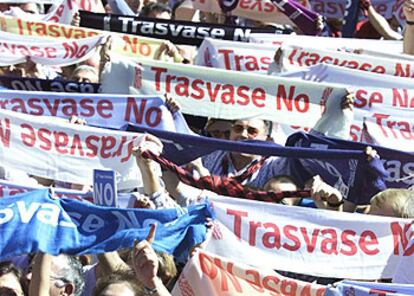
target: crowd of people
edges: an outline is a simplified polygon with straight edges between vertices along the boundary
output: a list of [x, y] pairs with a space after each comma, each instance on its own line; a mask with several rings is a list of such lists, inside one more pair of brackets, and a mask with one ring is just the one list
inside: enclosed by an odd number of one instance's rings
[[[352, 161], [340, 156], [339, 148], [331, 155], [326, 147], [335, 141], [335, 134], [348, 135], [337, 140], [348, 141], [352, 124], [363, 95], [348, 87], [348, 81], [337, 81], [330, 90], [339, 85], [347, 90], [332, 105], [322, 99], [317, 109], [323, 109], [319, 121], [312, 127], [299, 129], [308, 135], [327, 139], [327, 144], [314, 144], [309, 147], [282, 145], [288, 135], [280, 134], [282, 124], [277, 117], [270, 121], [266, 116], [238, 117], [236, 107], [227, 118], [218, 110], [210, 111], [218, 116], [204, 117], [180, 106], [179, 83], [172, 84], [176, 76], [168, 76], [166, 93], [159, 97], [173, 119], [183, 118], [186, 140], [192, 151], [201, 151], [193, 157], [186, 155], [186, 150], [180, 148], [172, 153], [168, 146], [175, 141], [147, 128], [128, 148], [139, 171], [141, 187], [121, 188], [119, 195], [129, 195], [126, 207], [147, 210], [149, 214], [172, 208], [184, 214], [188, 207], [209, 203], [224, 196], [283, 206], [288, 216], [292, 208], [300, 207], [310, 211], [332, 211], [349, 213], [357, 221], [366, 215], [384, 216], [390, 222], [414, 218], [414, 193], [409, 182], [396, 188], [391, 187], [392, 172], [382, 159], [376, 142], [363, 141], [357, 148], [345, 148], [343, 153], [359, 153], [357, 168], [351, 172]], [[14, 256], [0, 249], [0, 295], [77, 295], [199, 295], [183, 288], [179, 278], [187, 262], [201, 250], [219, 229], [213, 215], [205, 220], [205, 241], [194, 238], [194, 244], [181, 253], [190, 255], [184, 260], [153, 247], [154, 240], [163, 240], [156, 234], [160, 225], [154, 224], [144, 226], [146, 235], [128, 248], [97, 254], [47, 254], [34, 244], [30, 247], [31, 253]], [[281, 1], [257, 0], [278, 9], [281, 22], [272, 23], [259, 17], [252, 19], [229, 12], [227, 7], [244, 1], [205, 0], [199, 2], [209, 2], [211, 11], [191, 9], [191, 18], [183, 19], [184, 4], [198, 1], [134, 0], [89, 0], [90, 12], [129, 17], [149, 22], [176, 21], [178, 27], [182, 21], [220, 26], [249, 27], [283, 31], [284, 36], [296, 35], [295, 40], [314, 41], [308, 47], [317, 47], [319, 42], [332, 46], [325, 39], [341, 38], [345, 20], [352, 22], [345, 14], [336, 18], [318, 12], [318, 2], [348, 9], [346, 1]], [[157, 92], [139, 91], [142, 84], [153, 83], [152, 89], [159, 89], [159, 81], [146, 80], [139, 67], [145, 60], [113, 53], [119, 33], [95, 30], [105, 36], [90, 56], [76, 63], [60, 65], [42, 64], [28, 53], [23, 63], [1, 64], [0, 72], [0, 97], [10, 88], [5, 79], [14, 78], [94, 84], [100, 84], [100, 92], [129, 96], [160, 96]], [[366, 39], [377, 39], [378, 47], [393, 39], [402, 51], [385, 53], [379, 47], [376, 57], [410, 60], [414, 50], [414, 0], [389, 1], [359, 0], [353, 37], [358, 47], [336, 46], [336, 51], [368, 56], [365, 46]], [[52, 179], [45, 170], [23, 171], [21, 166], [5, 165], [7, 154], [2, 152], [0, 177], [14, 186], [48, 187], [67, 190], [68, 195], [89, 194], [94, 191], [93, 180], [71, 183], [69, 179]], [[151, 59], [160, 61], [161, 65], [196, 65], [196, 59], [209, 59], [204, 52], [200, 53], [195, 45], [177, 44], [166, 38], [154, 41], [157, 48]], [[1, 17], [44, 21], [42, 17], [57, 8], [53, 1], [10, 1], [0, 1]], [[392, 276], [369, 280], [373, 282], [394, 283], [406, 288], [414, 284], [411, 254], [395, 259], [400, 263], [392, 267]], [[277, 273], [287, 278], [334, 288], [344, 279], [366, 280], [356, 277], [321, 276], [310, 271], [296, 272], [277, 267]], [[270, 77], [275, 84], [278, 78], [300, 83], [287, 75], [283, 63], [283, 46], [275, 42], [269, 45], [273, 51], [264, 73], [256, 73], [257, 77]], [[80, 113], [59, 121], [73, 131], [81, 130], [91, 124]], [[283, 295], [306, 295], [291, 291], [282, 291], [262, 285], [255, 288], [256, 294]], [[309, 37], [309, 31], [296, 17], [307, 13], [317, 17], [312, 20], [316, 36]], [[83, 13], [74, 10], [67, 28], [83, 28]], [[191, 83], [194, 91], [216, 97], [219, 91], [214, 86], [202, 93], [196, 80]], [[242, 86], [230, 96], [246, 97], [248, 87]], [[350, 166], [340, 169], [329, 162], [333, 157]], [[402, 129], [402, 122], [387, 125], [393, 134]], [[69, 143], [54, 132], [55, 147]], [[324, 150], [313, 158], [304, 154], [313, 148]], [[264, 231], [269, 227], [250, 221], [250, 227]], [[404, 243], [406, 253], [410, 251], [412, 231]], [[406, 180], [412, 180], [414, 171], [410, 168], [404, 170]], [[220, 69], [223, 73], [242, 77], [245, 73]], [[57, 233], [41, 233], [50, 240], [59, 240]], [[332, 173], [343, 170], [350, 176], [348, 180]], [[397, 138], [390, 148], [404, 151]], [[393, 13], [380, 12], [381, 5], [389, 5]], [[60, 3], [63, 11], [66, 1], [81, 5], [85, 1], [66, 0]], [[9, 218], [1, 208], [0, 226]], [[315, 163], [325, 163], [324, 171], [315, 170]], [[310, 86], [316, 88], [327, 83], [316, 80]], [[339, 121], [341, 125], [334, 135], [329, 132]], [[253, 101], [260, 102], [260, 91], [252, 95]], [[376, 290], [375, 295], [390, 295], [387, 291]], [[328, 116], [332, 107], [341, 115]], [[363, 270], [366, 254], [359, 258]], [[99, 125], [103, 133], [114, 131]], [[282, 234], [292, 240], [292, 233], [287, 231]], [[5, 131], [1, 130], [3, 147], [8, 148], [3, 139]], [[4, 196], [4, 201], [14, 202], [12, 197]], [[242, 60], [236, 56], [235, 63], [241, 66]], [[28, 89], [29, 95], [35, 96], [36, 91]], [[392, 295], [411, 295], [398, 292], [394, 291]], [[79, 171], [94, 169], [80, 166]], [[378, 88], [382, 87], [382, 80], [378, 77]], [[62, 98], [70, 97], [70, 93], [62, 93]], [[401, 111], [395, 106], [393, 116]], [[192, 143], [192, 138], [206, 141]], [[255, 212], [255, 202], [248, 211]], [[203, 68], [197, 67], [194, 72], [203, 72]], [[414, 157], [407, 152], [406, 161]], [[325, 177], [327, 171], [336, 178]], [[238, 291], [224, 295], [241, 295]], [[8, 41], [0, 32], [0, 40]], [[297, 131], [298, 127], [291, 127], [288, 131]], [[220, 7], [221, 12], [214, 11], [213, 7]], [[2, 247], [15, 242], [3, 242]], [[7, 126], [0, 120], [0, 128]], [[408, 130], [413, 131], [413, 120]], [[272, 153], [280, 148], [281, 154]], [[342, 270], [344, 266], [331, 266]], [[24, 239], [15, 245], [25, 244]], [[343, 244], [348, 246], [343, 234]], [[204, 148], [212, 148], [205, 154]], [[230, 252], [242, 252], [236, 248]], [[39, 149], [33, 144], [31, 149]]]

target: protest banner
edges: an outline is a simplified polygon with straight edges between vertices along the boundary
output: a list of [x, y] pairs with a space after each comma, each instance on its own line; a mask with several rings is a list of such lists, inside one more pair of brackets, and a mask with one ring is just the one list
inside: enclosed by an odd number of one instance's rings
[[189, 260], [180, 275], [172, 292], [172, 296], [213, 296], [226, 295], [230, 296], [241, 295], [281, 295], [302, 296], [306, 295], [311, 296], [323, 296], [326, 289], [324, 286], [300, 281], [295, 279], [285, 277], [270, 269], [265, 270], [261, 269], [257, 269], [248, 265], [219, 256], [203, 250], [199, 249]]
[[119, 129], [128, 123], [133, 123], [146, 126], [173, 131], [182, 131], [186, 126], [185, 120], [180, 115], [171, 113], [165, 104], [165, 98], [160, 96], [128, 96], [124, 95], [84, 94], [48, 92], [39, 92], [4, 90], [0, 90], [0, 109], [4, 109], [27, 114], [39, 116], [51, 116], [65, 118], [76, 116], [86, 120], [89, 125]]
[[[101, 31], [78, 27], [46, 22], [27, 21], [20, 19], [0, 15], [0, 26], [1, 30], [7, 32], [24, 36], [29, 36], [42, 37], [42, 39], [60, 38], [61, 39], [80, 39], [105, 34]], [[112, 38], [112, 51], [125, 56], [134, 57], [142, 57], [153, 58], [162, 41], [158, 39], [137, 36], [117, 33], [107, 33], [106, 35], [110, 34]]]
[[410, 77], [414, 76], [414, 60], [400, 60], [381, 57], [382, 58], [366, 55], [339, 51], [323, 50], [325, 49], [307, 47], [303, 48], [294, 46], [282, 46], [282, 65], [285, 70], [294, 70], [301, 67], [310, 66], [321, 63], [333, 64], [358, 70], [403, 77]]
[[103, 6], [102, 1], [98, 0], [72, 0], [78, 5], [79, 9], [79, 10], [86, 11], [91, 11], [99, 13], [105, 12], [105, 10]]
[[361, 44], [364, 44], [363, 50], [371, 50], [375, 52], [390, 53], [403, 53], [403, 45], [401, 41], [380, 40], [366, 39], [340, 38], [323, 37], [315, 36], [293, 35], [287, 35], [265, 34], [257, 33], [252, 35], [251, 33], [250, 42], [257, 43], [261, 43], [278, 45], [282, 45], [286, 43], [289, 45], [293, 45], [303, 47], [308, 47], [311, 43], [313, 48], [317, 48], [334, 50], [343, 49], [361, 49]]
[[89, 58], [96, 52], [96, 48], [103, 42], [105, 41], [105, 37], [99, 36], [67, 41], [59, 40], [35, 40], [30, 37], [24, 37], [9, 33], [3, 32], [0, 38], [0, 66], [17, 64], [26, 62], [28, 58], [35, 63], [39, 63], [43, 65], [57, 65], [62, 66], [74, 64]]
[[[123, 75], [109, 67], [109, 71], [102, 74], [102, 92], [112, 92], [115, 88], [113, 81], [115, 76], [131, 77], [126, 74], [135, 72], [135, 80], [134, 85], [137, 92], [141, 94], [159, 94], [168, 93], [181, 105], [183, 113], [202, 116], [227, 119], [249, 118], [256, 117], [269, 120], [277, 118], [278, 122], [290, 124], [294, 122], [298, 125], [313, 125], [319, 118], [323, 110], [320, 105], [322, 101], [339, 107], [339, 103], [346, 92], [344, 88], [331, 88], [319, 83], [300, 82], [269, 76], [227, 71], [190, 65], [172, 64], [148, 60], [139, 60], [139, 66], [131, 64], [122, 66], [125, 70]], [[115, 89], [119, 93], [129, 92], [129, 85]]]
[[408, 112], [404, 110], [395, 110], [395, 114], [400, 113], [397, 116], [389, 115], [378, 112], [373, 113], [372, 116], [366, 117], [364, 119], [364, 127], [362, 133], [362, 140], [367, 143], [381, 146], [389, 148], [396, 148], [396, 143], [398, 143], [398, 149], [403, 151], [414, 152], [413, 141], [414, 143], [414, 122], [412, 119], [412, 112]]
[[251, 33], [287, 34], [293, 31], [280, 26], [263, 28], [253, 27], [232, 26], [230, 25], [193, 22], [185, 21], [147, 18], [109, 14], [100, 14], [80, 11], [81, 21], [80, 26], [96, 29], [137, 35], [168, 40], [176, 44], [182, 44], [199, 46], [202, 42], [204, 38], [209, 38], [238, 41], [248, 42]]
[[360, 296], [386, 296], [390, 295], [401, 296], [407, 296], [414, 295], [414, 285], [408, 284], [392, 284], [386, 283], [366, 282], [352, 281], [346, 280], [341, 282], [337, 283], [336, 287], [326, 290], [325, 296], [345, 296], [349, 295]]
[[220, 222], [219, 226], [220, 236], [212, 236], [207, 243], [207, 251], [233, 260], [260, 268], [268, 268], [318, 276], [357, 279], [368, 279], [391, 278], [399, 261], [413, 255], [414, 247], [407, 248], [408, 239], [413, 234], [411, 220], [377, 216], [361, 215], [355, 221], [355, 214], [297, 207], [288, 207], [281, 205], [250, 201], [220, 196], [212, 198], [216, 219]]
[[134, 145], [134, 140], [139, 138], [140, 134], [115, 131], [49, 120], [52, 117], [34, 116], [0, 109], [0, 150], [3, 166], [20, 170], [29, 174], [66, 182], [90, 185], [92, 181], [92, 169], [111, 169], [118, 172], [121, 177], [118, 187], [121, 189], [138, 187], [143, 184], [132, 153]]
[[[33, 187], [20, 185], [9, 181], [0, 180], [0, 198], [12, 196], [19, 194], [33, 191], [41, 189], [46, 189], [42, 186]], [[64, 198], [75, 199], [81, 201], [85, 201], [92, 202], [93, 200], [92, 193], [60, 188], [54, 188], [53, 191], [55, 195], [60, 198]]]
[[[398, 150], [397, 144], [392, 149], [370, 144], [378, 153], [381, 157], [381, 160], [388, 175], [382, 175], [388, 188], [407, 188], [414, 184], [414, 178], [412, 178], [414, 171], [413, 152], [410, 153]], [[338, 139], [319, 136], [310, 134], [297, 133], [290, 136], [285, 145], [291, 147], [312, 148], [316, 152], [320, 152], [321, 149], [325, 151], [342, 149], [347, 152], [352, 151], [363, 151], [367, 145], [366, 143], [360, 143]], [[356, 170], [354, 160], [340, 161], [338, 157], [335, 161], [326, 158], [322, 161], [314, 161], [301, 158], [301, 164], [309, 170], [313, 172], [318, 172], [324, 180], [334, 179], [339, 179], [346, 180], [350, 170]], [[355, 190], [351, 191], [347, 197], [349, 201], [358, 204], [367, 204], [372, 196], [371, 193], [357, 185], [355, 182], [360, 182], [366, 179], [366, 176], [354, 180], [354, 187], [359, 188], [360, 193]]]
[[93, 169], [93, 195], [94, 203], [98, 205], [116, 207], [118, 206], [118, 201], [116, 181], [116, 175], [114, 171], [110, 170], [103, 170]]
[[[25, 181], [20, 179], [13, 182], [4, 180], [0, 180], [0, 198], [17, 195], [18, 194], [35, 191], [36, 190], [43, 189], [46, 187], [40, 186], [33, 186], [21, 185]], [[55, 197], [62, 198], [66, 198], [93, 203], [93, 193], [90, 191], [87, 192], [58, 187], [54, 187], [52, 190]], [[133, 193], [118, 193], [118, 207], [123, 208], [134, 208], [134, 205], [136, 198]], [[20, 182], [18, 184], [14, 182]]]
[[267, 74], [270, 65], [273, 61], [273, 58], [278, 47], [273, 45], [267, 45], [247, 43], [234, 42], [217, 40], [209, 38], [205, 38], [198, 50], [197, 56], [194, 61], [194, 65], [230, 70], [234, 71], [251, 72], [263, 74]]
[[410, 89], [412, 85], [412, 79], [410, 78], [385, 75], [364, 71], [360, 71], [353, 69], [330, 64], [317, 64], [312, 66], [300, 68], [300, 70], [289, 71], [278, 74], [279, 76], [284, 77], [305, 80], [307, 81], [322, 82], [345, 85], [350, 86], [350, 90], [360, 87], [368, 87], [373, 89], [378, 87], [390, 89], [395, 88]]
[[0, 76], [0, 85], [7, 89], [13, 90], [26, 91], [45, 91], [49, 92], [88, 93], [99, 93], [100, 83], [77, 82], [73, 81], [59, 80], [42, 79], [25, 77]]
[[[267, 23], [287, 24], [293, 26], [293, 22], [284, 14], [269, 0], [238, 0], [234, 1], [231, 1], [231, 14], [234, 15], [250, 19], [257, 20]], [[220, 0], [186, 0], [175, 10], [176, 19], [188, 19], [181, 16], [182, 15], [186, 16], [191, 11], [199, 10], [204, 12], [221, 13], [223, 11], [220, 5]]]
[[48, 13], [44, 15], [38, 14], [28, 13], [24, 11], [19, 7], [12, 7], [4, 14], [30, 21], [38, 21], [51, 22], [65, 24], [71, 24], [74, 14], [78, 11], [78, 7], [74, 1], [75, 0], [60, 0], [60, 2], [54, 4]]
[[156, 210], [140, 209], [124, 209], [96, 206], [92, 204], [69, 199], [52, 199], [46, 188], [45, 189], [0, 199], [0, 205], [2, 216], [0, 223], [0, 230], [2, 234], [2, 239], [0, 243], [0, 258], [4, 259], [24, 254], [41, 252], [53, 255], [63, 254], [74, 255], [100, 253], [113, 251], [123, 248], [131, 248], [134, 244], [134, 240], [144, 240], [152, 223], [157, 223], [157, 229], [153, 246], [155, 250], [179, 256], [188, 254], [189, 249], [195, 244], [200, 243], [204, 240], [206, 232], [205, 220], [212, 216], [211, 208], [206, 204], [185, 208], [185, 212], [180, 213], [175, 209]]
[[[345, 14], [347, 1], [345, 0], [308, 0], [311, 6], [314, 11], [326, 17], [331, 18], [343, 18]], [[376, 11], [387, 19], [391, 18], [398, 8], [395, 0], [372, 0], [371, 2]], [[360, 11], [359, 16], [359, 20], [360, 20], [366, 17]]]

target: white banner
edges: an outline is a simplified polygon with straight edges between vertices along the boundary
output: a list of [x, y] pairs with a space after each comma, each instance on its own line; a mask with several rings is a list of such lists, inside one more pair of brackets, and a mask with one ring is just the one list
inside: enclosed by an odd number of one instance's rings
[[77, 63], [83, 60], [90, 58], [95, 52], [98, 45], [105, 41], [105, 37], [101, 36], [91, 37], [79, 39], [63, 40], [34, 39], [33, 37], [20, 36], [15, 34], [2, 32], [0, 38], [0, 66], [12, 65], [26, 62], [27, 58], [29, 58], [35, 63], [46, 65], [56, 65], [63, 66]]
[[160, 96], [136, 96], [93, 94], [60, 93], [56, 92], [40, 92], [0, 90], [0, 109], [5, 109], [32, 115], [43, 116], [50, 116], [68, 118], [72, 116], [76, 116], [86, 120], [89, 125], [119, 129], [128, 123], [136, 124], [147, 127], [161, 129], [171, 131], [181, 131], [180, 126], [176, 129], [175, 118], [178, 122], [178, 125], [184, 126], [185, 121], [178, 115], [174, 117], [165, 105], [165, 98]]
[[287, 42], [290, 45], [305, 47], [311, 46], [317, 48], [334, 50], [341, 49], [361, 49], [363, 43], [363, 50], [370, 50], [375, 52], [392, 53], [403, 53], [403, 46], [402, 41], [390, 41], [384, 40], [362, 39], [344, 38], [322, 37], [315, 36], [295, 35], [268, 34], [260, 33], [255, 33], [250, 35], [250, 41], [254, 43], [261, 43], [279, 45], [279, 46]]
[[410, 152], [414, 152], [414, 127], [413, 112], [409, 112], [399, 109], [401, 110], [395, 110], [395, 114], [399, 116], [395, 116], [378, 112], [373, 113], [372, 116], [364, 118], [364, 123], [362, 135], [363, 142], [378, 145], [389, 148]]
[[280, 77], [292, 78], [309, 81], [339, 84], [353, 87], [390, 88], [388, 89], [397, 88], [403, 88], [408, 89], [412, 87], [413, 80], [410, 78], [400, 77], [385, 75], [369, 72], [356, 70], [344, 67], [328, 64], [318, 64], [313, 66], [300, 68], [300, 70], [298, 70], [280, 73]]
[[273, 61], [273, 58], [278, 47], [273, 45], [267, 45], [247, 43], [226, 41], [208, 38], [205, 38], [198, 50], [194, 63], [196, 65], [216, 68], [236, 71], [260, 73], [261, 74], [267, 74], [270, 65]]
[[257, 269], [242, 263], [218, 256], [200, 249], [187, 263], [177, 281], [172, 293], [173, 296], [218, 296], [225, 295], [229, 296], [244, 295], [265, 295], [298, 296], [323, 296], [325, 292], [326, 288], [321, 285], [309, 283], [285, 277], [271, 270]]
[[110, 169], [119, 173], [120, 178], [118, 188], [121, 189], [138, 187], [142, 185], [140, 174], [131, 151], [135, 141], [141, 134], [116, 131], [71, 124], [65, 122], [53, 121], [48, 117], [43, 117], [23, 114], [5, 110], [0, 110], [0, 154], [1, 164], [6, 167], [20, 170], [29, 174], [66, 182], [81, 184], [92, 184], [92, 169]]
[[23, 19], [29, 21], [41, 21], [58, 23], [65, 24], [71, 24], [74, 14], [79, 10], [74, 0], [61, 0], [59, 4], [54, 3], [54, 5], [50, 11], [46, 15], [29, 13], [25, 12], [21, 8], [17, 7], [11, 7], [5, 14]]
[[358, 70], [403, 77], [410, 77], [414, 76], [414, 60], [402, 60], [379, 57], [375, 57], [368, 55], [358, 54], [341, 51], [335, 51], [312, 48], [308, 47], [282, 46], [282, 64], [284, 69], [288, 71], [297, 69], [303, 67], [310, 66], [321, 63], [333, 64]]
[[[12, 196], [23, 193], [46, 188], [40, 185], [36, 187], [23, 186], [9, 182], [4, 180], [0, 180], [0, 198]], [[93, 202], [92, 192], [84, 192], [60, 188], [58, 189], [53, 188], [53, 192], [57, 197], [62, 198], [67, 198], [74, 199], [82, 201], [86, 201]]]
[[229, 258], [234, 261], [252, 265], [258, 268], [268, 268], [325, 277], [329, 277], [372, 280], [382, 278], [392, 278], [399, 260], [413, 256], [414, 250], [413, 246], [408, 247], [409, 238], [414, 235], [411, 220], [366, 215], [297, 207], [288, 207], [281, 205], [230, 198], [220, 196], [212, 199], [221, 235], [215, 235], [208, 241], [207, 250], [215, 254]]
[[[11, 196], [44, 188], [46, 187], [41, 186], [31, 187], [29, 186], [24, 186], [7, 181], [3, 180], [0, 180], [0, 198]], [[62, 188], [53, 188], [52, 191], [55, 196], [59, 198], [67, 198], [90, 202], [93, 203], [93, 192], [85, 192], [74, 190]], [[125, 193], [118, 193], [118, 207], [123, 208], [134, 207], [134, 202], [136, 198], [133, 194]], [[136, 194], [140, 193], [133, 193]]]
[[[330, 88], [326, 85], [318, 83], [301, 82], [269, 76], [252, 74], [179, 64], [171, 64], [147, 60], [140, 60], [141, 69], [130, 65], [121, 66], [113, 64], [108, 72], [103, 73], [102, 86], [102, 93], [116, 91], [121, 94], [129, 90], [129, 83], [118, 88], [113, 84], [116, 78], [121, 84], [124, 80], [119, 78], [131, 79], [131, 75], [135, 77], [134, 85], [139, 94], [161, 94], [168, 93], [179, 102], [182, 108], [182, 112], [202, 116], [229, 119], [249, 118], [256, 117], [288, 124], [307, 125], [313, 126], [319, 118], [324, 109], [324, 104], [332, 105], [335, 110], [339, 109], [341, 99], [346, 93], [345, 88]], [[122, 69], [114, 71], [114, 66]]]
[[[243, 0], [239, 1], [230, 1], [233, 3], [237, 3], [235, 8], [230, 13], [234, 15], [267, 23], [288, 24], [292, 26], [295, 26], [288, 17], [281, 12], [270, 0]], [[182, 20], [190, 20], [188, 19], [183, 19], [182, 15], [188, 15], [190, 10], [192, 15], [194, 10], [199, 10], [205, 12], [222, 14], [222, 10], [218, 2], [220, 0], [186, 0], [176, 9], [176, 18]]]

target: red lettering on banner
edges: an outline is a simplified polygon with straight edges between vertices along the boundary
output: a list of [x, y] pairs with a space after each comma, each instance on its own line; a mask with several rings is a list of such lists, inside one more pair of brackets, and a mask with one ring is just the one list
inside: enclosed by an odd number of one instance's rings
[[[378, 244], [378, 241], [376, 236], [374, 232], [367, 230], [363, 232], [360, 234], [359, 245], [361, 249], [365, 254], [370, 255], [375, 255], [379, 253], [379, 249], [377, 248]], [[375, 248], [369, 248], [369, 246], [373, 246]]]
[[340, 251], [341, 254], [348, 256], [352, 256], [356, 254], [357, 252], [357, 248], [353, 240], [349, 238], [350, 236], [354, 237], [356, 234], [356, 232], [351, 230], [344, 230], [342, 234], [341, 233], [341, 238], [343, 246], [345, 246], [349, 247], [349, 250], [347, 250], [343, 248]]
[[[161, 121], [162, 116], [162, 112], [160, 108], [156, 107], [146, 108], [147, 100], [142, 98], [138, 107], [138, 105], [135, 98], [131, 97], [128, 97], [127, 100], [126, 112], [124, 117], [125, 121], [132, 122], [139, 124], [143, 124], [143, 120], [147, 126], [151, 127], [155, 127], [159, 125]], [[133, 111], [133, 116], [131, 116], [131, 111]]]
[[88, 45], [83, 45], [79, 47], [79, 45], [74, 41], [70, 42], [72, 43], [63, 42], [62, 44], [65, 50], [65, 55], [62, 57], [65, 58], [71, 58], [69, 59], [76, 58], [81, 58], [86, 55], [87, 52], [89, 48]]
[[243, 291], [239, 282], [237, 278], [233, 273], [233, 268], [234, 264], [230, 262], [226, 264], [228, 266], [223, 266], [224, 263], [218, 258], [212, 258], [201, 252], [199, 254], [199, 260], [201, 268], [204, 274], [206, 274], [210, 279], [214, 280], [220, 275], [221, 291], [225, 292], [230, 290], [228, 282], [228, 278], [231, 282], [236, 291], [240, 293]]
[[304, 239], [307, 249], [308, 252], [311, 253], [315, 250], [317, 239], [320, 229], [314, 229], [311, 236], [311, 238], [310, 240], [307, 231], [308, 230], [304, 227], [300, 227], [300, 230]]
[[394, 76], [405, 77], [413, 77], [414, 75], [414, 73], [411, 73], [411, 65], [409, 64], [405, 64], [405, 69], [404, 69], [402, 64], [397, 62], [395, 66], [395, 71]]
[[56, 13], [56, 14], [47, 21], [51, 22], [54, 22], [59, 23], [64, 11], [65, 6], [66, 5], [62, 4], [57, 8]]
[[411, 230], [412, 224], [403, 224], [403, 228], [398, 222], [392, 222], [390, 225], [394, 243], [394, 255], [400, 255], [400, 248], [403, 256], [409, 256], [413, 255], [414, 251], [414, 245], [413, 243], [410, 247], [409, 244], [410, 240], [414, 237], [414, 232]]
[[[340, 230], [332, 228], [321, 229], [308, 229], [304, 227], [299, 228], [293, 225], [287, 225], [279, 226], [273, 223], [248, 220], [243, 223], [242, 219], [249, 217], [248, 212], [227, 209], [227, 214], [234, 217], [233, 228], [233, 232], [240, 240], [243, 233], [246, 237], [243, 239], [248, 241], [251, 246], [258, 246], [257, 242], [261, 242], [265, 249], [283, 249], [294, 252], [305, 247], [308, 253], [313, 253], [317, 246], [321, 253], [328, 255], [336, 255], [340, 253], [346, 256], [352, 256], [358, 253], [358, 249], [364, 254], [371, 256], [379, 254], [378, 244], [378, 240], [374, 232], [367, 230], [361, 232], [358, 242], [355, 242], [356, 238], [356, 232], [352, 230]], [[246, 225], [248, 229], [242, 229], [243, 225]], [[312, 234], [310, 239], [308, 232], [310, 230]], [[263, 229], [264, 227], [265, 231], [258, 232]], [[318, 242], [318, 237], [322, 238]], [[280, 233], [283, 233], [283, 238]], [[260, 232], [261, 237], [258, 236]]]
[[139, 42], [139, 39], [136, 37], [132, 37], [125, 35], [121, 38], [125, 41], [125, 44], [123, 48], [123, 51], [127, 52], [131, 52], [134, 54], [138, 54], [144, 57], [148, 57], [152, 55], [152, 51], [151, 47], [148, 43], [144, 42]]
[[240, 239], [241, 239], [241, 221], [242, 217], [247, 217], [248, 215], [248, 213], [246, 212], [238, 211], [230, 209], [227, 209], [227, 214], [230, 215], [234, 215], [234, 224], [233, 231], [236, 236]]
[[10, 137], [11, 133], [10, 126], [10, 119], [6, 118], [0, 120], [0, 138], [3, 146], [8, 148], [9, 146], [10, 148]]
[[[244, 85], [236, 86], [229, 84], [224, 84], [196, 79], [193, 81], [186, 77], [182, 77], [168, 74], [168, 69], [159, 67], [150, 67], [155, 73], [155, 87], [157, 91], [160, 91], [170, 93], [174, 91], [178, 96], [185, 96], [199, 100], [203, 99], [206, 94], [210, 102], [236, 105], [247, 105], [251, 102], [255, 106], [261, 108], [265, 107], [264, 101], [266, 100], [266, 95], [265, 90], [259, 87], [252, 89]], [[200, 87], [205, 85], [206, 91]], [[160, 83], [165, 80], [165, 85]], [[299, 104], [297, 101], [295, 105]]]
[[403, 121], [399, 121], [387, 120], [390, 116], [390, 115], [375, 113], [374, 112], [373, 116], [376, 120], [376, 123], [380, 128], [384, 136], [388, 138], [390, 137], [386, 130], [383, 126], [386, 126], [392, 134], [392, 135], [395, 139], [399, 139], [399, 137], [397, 133], [397, 130], [402, 137], [407, 140], [414, 140], [413, 128], [409, 122]]
[[261, 0], [241, 0], [239, 3], [239, 7], [242, 9], [250, 10], [260, 12], [264, 12], [269, 13], [274, 12], [277, 8], [270, 2], [265, 2]]
[[[407, 89], [398, 89], [394, 88], [392, 89], [393, 95], [392, 107], [405, 108], [414, 108], [414, 97], [409, 97]], [[402, 91], [402, 95], [401, 93]]]
[[323, 15], [329, 14], [342, 16], [344, 15], [345, 7], [343, 3], [332, 2], [328, 2], [320, 0], [313, 0], [312, 3], [312, 7], [314, 11], [319, 13]]
[[284, 104], [288, 111], [292, 112], [293, 110], [293, 106], [295, 107], [296, 111], [300, 113], [304, 113], [308, 111], [310, 106], [309, 101], [309, 97], [305, 94], [301, 94], [295, 95], [296, 86], [290, 86], [289, 89], [289, 95], [286, 94], [286, 90], [284, 85], [280, 84], [278, 87], [278, 89], [276, 97], [276, 106], [277, 110], [282, 110], [282, 102], [283, 100]]
[[[369, 94], [368, 91], [362, 89], [358, 89], [355, 93], [355, 101], [354, 103], [355, 107], [363, 109], [364, 108], [368, 106], [370, 108], [372, 107], [374, 103], [381, 104], [383, 103], [383, 95], [379, 92], [375, 92], [375, 91], [370, 94]], [[368, 93], [369, 97], [365, 96], [368, 95]]]
[[[120, 143], [115, 136], [104, 136], [100, 137], [95, 135], [86, 135], [83, 141], [80, 135], [76, 133], [70, 135], [62, 131], [52, 131], [46, 128], [34, 129], [30, 124], [24, 123], [20, 125], [21, 129], [21, 139], [24, 145], [31, 147], [38, 146], [39, 149], [45, 151], [51, 151], [53, 148], [58, 154], [65, 155], [78, 155], [82, 157], [85, 156], [91, 158], [98, 156], [104, 159], [122, 156], [123, 147], [127, 140], [126, 136], [122, 136]], [[123, 162], [128, 161], [132, 153], [134, 136], [128, 145], [128, 150], [125, 156], [119, 161]]]
[[[250, 55], [247, 56], [234, 54], [234, 50], [228, 49], [218, 49], [218, 53], [223, 55], [225, 69], [229, 70], [240, 71], [258, 71], [262, 70], [263, 71], [267, 71], [268, 67], [272, 60], [268, 57], [261, 57], [260, 60], [257, 57]], [[233, 70], [231, 61], [233, 58], [235, 67]], [[263, 64], [263, 66], [259, 64]]]
[[[254, 270], [246, 270], [245, 274], [245, 281], [250, 284], [252, 288], [261, 293], [265, 292], [261, 284], [261, 277], [258, 271]], [[250, 280], [250, 276], [251, 274], [252, 278]]]
[[0, 108], [33, 115], [42, 115], [47, 114], [53, 116], [58, 116], [59, 110], [60, 110], [62, 114], [69, 117], [73, 116], [94, 117], [96, 112], [101, 118], [111, 118], [112, 116], [111, 112], [113, 109], [113, 105], [111, 101], [102, 99], [96, 102], [96, 109], [95, 111], [94, 100], [87, 98], [81, 99], [79, 103], [75, 100], [70, 98], [51, 100], [47, 98], [39, 99], [41, 98], [30, 98], [26, 99], [18, 98], [14, 98], [10, 100], [0, 100]]

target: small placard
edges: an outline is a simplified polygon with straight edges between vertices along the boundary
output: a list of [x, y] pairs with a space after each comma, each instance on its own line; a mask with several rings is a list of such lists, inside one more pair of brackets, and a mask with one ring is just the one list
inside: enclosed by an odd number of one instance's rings
[[101, 170], [95, 169], [93, 173], [93, 182], [94, 188], [93, 193], [94, 203], [98, 205], [116, 207], [118, 206], [117, 191], [115, 172], [111, 170]]

